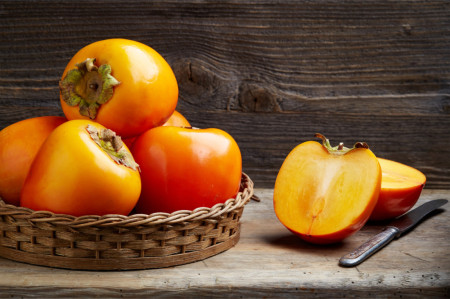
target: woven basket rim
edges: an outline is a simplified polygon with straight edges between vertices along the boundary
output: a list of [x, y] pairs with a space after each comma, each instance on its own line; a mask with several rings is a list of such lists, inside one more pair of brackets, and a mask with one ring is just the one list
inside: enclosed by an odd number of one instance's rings
[[109, 214], [101, 216], [97, 215], [92, 215], [76, 216], [64, 214], [58, 214], [48, 211], [35, 211], [28, 208], [7, 204], [0, 198], [0, 216], [7, 215], [17, 217], [24, 218], [32, 224], [45, 222], [55, 225], [64, 225], [72, 228], [93, 227], [122, 227], [126, 228], [138, 226], [150, 226], [164, 224], [173, 224], [219, 217], [224, 214], [230, 212], [247, 204], [254, 195], [253, 186], [253, 182], [248, 175], [243, 172], [241, 181], [240, 190], [236, 196], [227, 200], [223, 203], [219, 203], [210, 208], [204, 207], [200, 207], [193, 210], [179, 210], [172, 213], [157, 212], [150, 214], [132, 214], [127, 216], [115, 214]]

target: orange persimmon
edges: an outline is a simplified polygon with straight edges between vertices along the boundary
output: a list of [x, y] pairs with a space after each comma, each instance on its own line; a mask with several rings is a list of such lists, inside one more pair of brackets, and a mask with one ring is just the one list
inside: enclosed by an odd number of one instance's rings
[[24, 182], [32, 162], [41, 146], [50, 133], [57, 127], [66, 121], [65, 117], [53, 116], [43, 116], [23, 120], [12, 124], [0, 131], [0, 197], [7, 203], [15, 205], [19, 205], [20, 199], [20, 193]]
[[211, 207], [219, 203], [223, 203], [230, 198], [235, 197], [239, 190], [242, 172], [242, 156], [238, 145], [231, 135], [222, 130], [213, 128], [205, 129], [184, 128], [171, 126], [162, 126], [147, 131], [136, 139], [131, 150], [133, 155], [141, 170], [142, 190], [139, 201], [136, 206], [136, 212], [150, 214], [156, 212], [164, 212], [171, 213], [178, 210], [193, 210], [200, 207]]
[[416, 203], [421, 193], [426, 181], [426, 176], [421, 172], [414, 168], [398, 162], [381, 158], [378, 158], [382, 171], [382, 178], [381, 189], [377, 203], [370, 217], [370, 220], [385, 220], [394, 218], [401, 215], [411, 209]]
[[365, 143], [356, 143], [352, 149], [344, 147], [342, 143], [338, 146], [332, 148], [327, 138], [319, 134], [315, 136], [323, 139], [323, 145], [314, 141], [304, 142], [293, 149], [289, 154], [282, 165], [276, 179], [273, 198], [275, 212], [280, 222], [295, 234], [308, 242], [322, 244], [332, 243], [340, 241], [359, 230], [367, 221], [376, 203], [379, 193], [381, 182], [381, 169], [377, 159]]
[[154, 127], [160, 126], [166, 122], [175, 109], [178, 98], [178, 87], [175, 75], [166, 60], [156, 51], [150, 47], [139, 42], [125, 39], [115, 38], [95, 42], [84, 47], [75, 54], [66, 66], [59, 84], [61, 107], [68, 120], [79, 119], [91, 119], [114, 131], [124, 138], [136, 136]]
[[[164, 126], [186, 127], [184, 128], [191, 127], [191, 126], [188, 120], [179, 112], [175, 110], [173, 114], [170, 117], [163, 125]], [[131, 137], [123, 140], [124, 143], [130, 148], [131, 148], [134, 142], [137, 138], [138, 137]]]
[[139, 197], [141, 189], [141, 182], [138, 167], [128, 149], [114, 132], [95, 122], [87, 120], [72, 120], [65, 123], [56, 128], [47, 138], [36, 155], [25, 181], [21, 194], [20, 205], [35, 210], [45, 210], [53, 212], [77, 216], [115, 214], [127, 215], [134, 207]]
[[163, 126], [167, 126], [184, 127], [189, 127], [191, 126], [189, 122], [181, 113], [176, 110], [175, 110], [173, 114], [171, 116], [167, 121], [167, 122], [163, 124]]

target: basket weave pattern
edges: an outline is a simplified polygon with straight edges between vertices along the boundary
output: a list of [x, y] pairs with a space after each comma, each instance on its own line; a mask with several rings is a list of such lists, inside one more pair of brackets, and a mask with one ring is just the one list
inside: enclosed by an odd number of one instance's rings
[[33, 211], [29, 209], [6, 204], [0, 200], [0, 256], [15, 260], [33, 264], [74, 269], [104, 270], [157, 268], [178, 265], [203, 259], [228, 249], [237, 243], [240, 233], [240, 219], [245, 205], [253, 195], [253, 183], [247, 175], [243, 173], [240, 191], [237, 196], [211, 208], [199, 208], [192, 211], [179, 211], [172, 213], [134, 214], [129, 216], [115, 215], [74, 217], [69, 215], [54, 214], [46, 211]]

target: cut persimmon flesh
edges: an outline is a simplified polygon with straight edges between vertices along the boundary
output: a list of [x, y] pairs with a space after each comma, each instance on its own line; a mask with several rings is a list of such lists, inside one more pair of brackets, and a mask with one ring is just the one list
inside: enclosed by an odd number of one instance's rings
[[377, 201], [381, 183], [381, 170], [376, 157], [368, 148], [331, 148], [327, 139], [322, 136], [324, 140], [324, 145], [314, 141], [307, 141], [294, 148], [288, 155], [279, 171], [274, 188], [274, 210], [281, 223], [294, 233], [309, 242], [322, 244], [338, 242], [359, 230], [368, 219]]
[[394, 218], [401, 215], [411, 209], [416, 203], [421, 193], [426, 181], [426, 176], [421, 172], [414, 168], [398, 162], [381, 158], [378, 158], [382, 171], [382, 178], [381, 189], [377, 203], [370, 217], [370, 220], [385, 220]]

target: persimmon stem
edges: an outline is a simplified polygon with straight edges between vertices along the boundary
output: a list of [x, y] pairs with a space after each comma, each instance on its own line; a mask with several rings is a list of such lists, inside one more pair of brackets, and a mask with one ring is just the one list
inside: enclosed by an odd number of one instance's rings
[[364, 148], [369, 149], [369, 147], [367, 143], [365, 142], [357, 142], [356, 144], [355, 142], [354, 148]]
[[327, 148], [331, 148], [331, 145], [328, 139], [323, 135], [319, 133], [317, 133], [316, 132], [315, 137], [320, 138], [322, 139], [323, 145]]
[[99, 84], [91, 84], [90, 83], [89, 88], [95, 91], [97, 90], [99, 86], [97, 85]]
[[78, 106], [80, 115], [95, 119], [100, 106], [106, 103], [112, 98], [114, 89], [120, 82], [112, 76], [112, 70], [110, 65], [105, 64], [98, 67], [95, 64], [95, 58], [89, 58], [82, 62], [77, 64], [76, 63], [76, 68], [68, 71], [66, 75], [59, 83], [60, 91], [62, 100], [69, 106]]
[[338, 146], [332, 147], [328, 139], [323, 135], [319, 133], [315, 133], [315, 137], [320, 138], [322, 139], [322, 143], [325, 148], [327, 149], [330, 154], [339, 155], [343, 155], [357, 148], [362, 148], [369, 149], [369, 147], [367, 143], [363, 142], [358, 142], [352, 147], [354, 148], [349, 148], [345, 147], [343, 142], [340, 142]]
[[[94, 71], [98, 71], [98, 69], [94, 64], [94, 63], [96, 59], [95, 58], [93, 59], [88, 59], [84, 62], [85, 64], [86, 70], [89, 72]], [[82, 64], [78, 64], [77, 66], [78, 66]]]
[[134, 160], [130, 152], [124, 148], [123, 143], [120, 136], [117, 136], [115, 132], [109, 129], [103, 129], [99, 130], [95, 127], [91, 125], [87, 125], [86, 129], [94, 142], [105, 152], [117, 163], [125, 166], [130, 168], [134, 170], [139, 170], [139, 166]]

